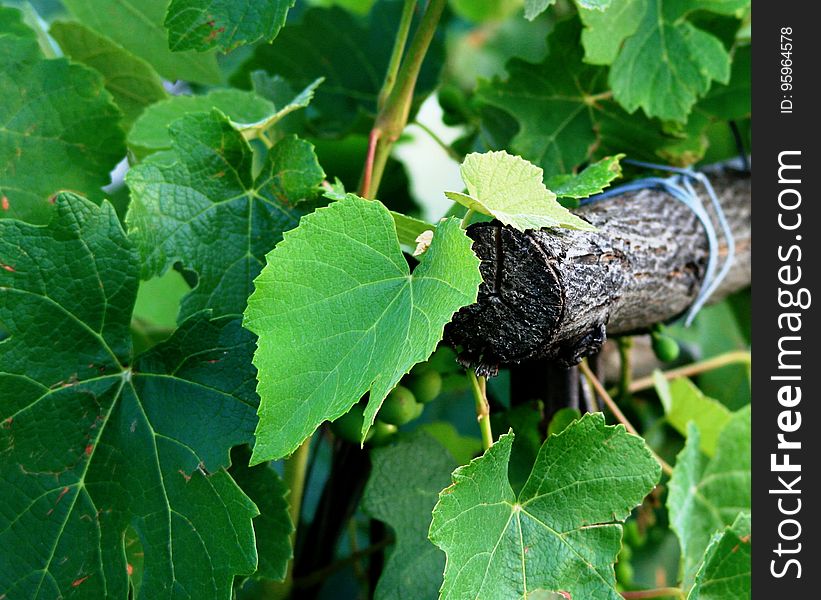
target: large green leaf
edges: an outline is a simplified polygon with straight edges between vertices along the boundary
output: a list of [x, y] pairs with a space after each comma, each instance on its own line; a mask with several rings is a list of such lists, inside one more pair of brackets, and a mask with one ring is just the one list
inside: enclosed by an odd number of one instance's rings
[[110, 92], [124, 116], [125, 123], [128, 127], [146, 107], [167, 97], [159, 76], [150, 65], [103, 35], [98, 34], [77, 22], [56, 22], [51, 27], [49, 33], [58, 43], [65, 54], [74, 61], [85, 64], [103, 75], [106, 89]]
[[[48, 226], [37, 227], [12, 220], [0, 220], [0, 322], [10, 336], [0, 344], [0, 474], [0, 545], [15, 551], [0, 553], [0, 589], [10, 598], [51, 598], [75, 595], [90, 598], [128, 598], [129, 571], [139, 574], [136, 598], [230, 598], [234, 575], [253, 572], [257, 563], [252, 520], [258, 510], [226, 472], [231, 446], [249, 442], [255, 421], [254, 371], [250, 363], [254, 340], [236, 319], [212, 319], [204, 313], [184, 323], [171, 338], [140, 357], [132, 357], [129, 324], [138, 282], [138, 257], [122, 230], [113, 208], [106, 202], [100, 208], [82, 198], [65, 193], [57, 198], [55, 217]], [[127, 556], [140, 556], [141, 565], [127, 565]]]
[[688, 596], [688, 600], [735, 600], [751, 597], [751, 517], [749, 512], [742, 512], [732, 525], [713, 537], [705, 553], [704, 561], [697, 574], [695, 583]]
[[234, 448], [232, 455], [232, 465], [229, 472], [240, 487], [258, 507], [260, 514], [254, 518], [254, 527], [258, 559], [257, 569], [252, 577], [256, 579], [283, 580], [286, 575], [288, 564], [293, 555], [290, 540], [294, 529], [289, 512], [289, 504], [286, 498], [289, 492], [283, 480], [269, 463], [248, 467], [251, 453], [247, 445]]
[[513, 439], [513, 434], [503, 435], [484, 455], [453, 472], [453, 484], [442, 492], [433, 514], [429, 538], [448, 554], [441, 598], [468, 598], [498, 599], [523, 598], [538, 589], [560, 592], [569, 597], [602, 600], [619, 600], [623, 597], [617, 592], [613, 564], [621, 546], [621, 522], [654, 487], [660, 476], [660, 467], [641, 438], [628, 434], [622, 426], [606, 426], [602, 414], [588, 414], [545, 442], [539, 453], [530, 476], [519, 495], [515, 495], [508, 480], [508, 465]]
[[196, 50], [201, 51], [218, 48], [224, 51], [229, 51], [239, 46], [262, 40], [272, 41], [284, 24], [288, 11], [294, 4], [294, 0], [171, 0], [164, 24], [168, 30], [169, 46], [173, 51]]
[[102, 77], [84, 66], [72, 64], [66, 59], [44, 60], [35, 39], [0, 34], [0, 136], [0, 217], [20, 218], [31, 222], [46, 223], [53, 211], [49, 198], [62, 188], [81, 191], [99, 199], [100, 187], [110, 183], [109, 172], [125, 155], [123, 133], [118, 124], [121, 115], [104, 89]]
[[172, 147], [172, 138], [169, 127], [175, 121], [189, 114], [196, 113], [209, 112], [213, 109], [218, 109], [233, 121], [245, 123], [254, 123], [275, 114], [277, 110], [273, 103], [251, 92], [232, 89], [217, 89], [203, 95], [181, 95], [172, 97], [148, 107], [137, 120], [128, 135], [128, 145], [140, 156]]
[[282, 232], [297, 225], [300, 213], [293, 205], [306, 198], [314, 197], [324, 176], [309, 143], [291, 136], [282, 139], [267, 154], [261, 172], [254, 178], [252, 174], [252, 152], [248, 144], [223, 114], [216, 112], [191, 114], [173, 123], [170, 129], [173, 151], [154, 155], [130, 170], [126, 179], [132, 195], [127, 221], [130, 235], [141, 252], [144, 278], [161, 273], [180, 260], [186, 269], [197, 272], [198, 284], [181, 304], [181, 319], [206, 307], [220, 315], [241, 313], [253, 288], [253, 281], [262, 268], [264, 255], [281, 239]]
[[475, 211], [492, 216], [504, 224], [522, 231], [547, 227], [559, 227], [583, 230], [595, 230], [593, 226], [573, 214], [557, 202], [556, 195], [544, 186], [542, 169], [517, 156], [510, 155], [505, 150], [480, 154], [476, 153], [468, 154], [461, 166], [460, 171], [469, 193], [445, 192], [447, 197]]
[[413, 437], [399, 442], [389, 447], [374, 450], [372, 454], [372, 471], [363, 496], [362, 507], [369, 515], [390, 525], [396, 536], [396, 545], [386, 563], [375, 592], [376, 599], [405, 599], [434, 598], [440, 587], [445, 564], [445, 555], [429, 541], [428, 534], [432, 511], [440, 491], [449, 484], [451, 471], [457, 466], [456, 461], [442, 445], [426, 433], [417, 433]]
[[699, 9], [725, 14], [731, 14], [749, 5], [749, 0], [686, 2], [679, 0], [642, 0], [646, 5], [636, 32], [628, 37], [613, 63], [609, 78], [616, 100], [630, 113], [641, 107], [647, 115], [684, 123], [696, 101], [707, 93], [713, 81], [728, 83], [730, 75], [730, 56], [719, 38], [695, 26], [685, 18], [690, 12]]
[[[403, 1], [384, 0], [375, 6], [365, 19], [359, 18], [339, 8], [313, 8], [306, 11], [299, 22], [285, 26], [272, 44], [258, 45], [252, 58], [244, 64], [239, 78], [244, 85], [248, 85], [250, 73], [260, 69], [284, 77], [297, 89], [304, 88], [321, 76], [326, 80], [317, 90], [309, 122], [318, 132], [338, 134], [346, 132], [362, 117], [363, 129], [369, 128], [376, 111], [377, 100], [391, 53], [394, 35], [398, 27]], [[421, 70], [415, 89], [416, 99], [422, 99], [435, 88], [442, 59], [442, 41], [437, 37], [433, 41]]]
[[198, 53], [193, 51], [173, 52], [169, 49], [166, 30], [163, 25], [169, 0], [64, 0], [64, 4], [80, 22], [97, 32], [108, 37], [137, 56], [147, 61], [165, 78], [173, 81], [179, 79], [203, 83], [218, 83], [220, 76], [214, 52]]
[[678, 456], [669, 487], [668, 506], [671, 525], [679, 539], [682, 552], [682, 573], [685, 590], [692, 585], [701, 561], [714, 533], [732, 524], [741, 512], [750, 510], [751, 502], [751, 412], [749, 406], [735, 413], [719, 436], [715, 454], [709, 461], [700, 451], [700, 437], [697, 426], [693, 423], [689, 424], [686, 446]]
[[387, 394], [413, 365], [427, 359], [441, 339], [444, 327], [459, 308], [476, 301], [480, 278], [477, 259], [471, 250], [471, 242], [454, 218], [439, 223], [429, 248], [412, 274], [401, 251], [391, 214], [381, 203], [348, 196], [303, 218], [299, 227], [285, 234], [284, 240], [269, 254], [245, 313], [244, 325], [260, 337], [254, 360], [259, 371], [260, 417], [253, 457], [254, 462], [288, 455], [325, 420], [333, 420], [347, 412], [366, 392], [371, 391], [362, 431], [363, 438]]

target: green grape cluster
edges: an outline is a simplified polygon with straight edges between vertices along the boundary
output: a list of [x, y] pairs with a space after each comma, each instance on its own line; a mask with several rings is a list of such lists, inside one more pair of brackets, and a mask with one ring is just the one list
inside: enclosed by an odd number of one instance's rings
[[[399, 427], [419, 418], [424, 410], [424, 405], [431, 402], [440, 395], [442, 388], [442, 378], [438, 371], [426, 363], [413, 368], [388, 395], [385, 399], [373, 425], [363, 441], [374, 447], [383, 445], [389, 441], [397, 431]], [[331, 430], [339, 437], [353, 443], [360, 443], [366, 401], [364, 398], [348, 412], [337, 419], [331, 425]]]

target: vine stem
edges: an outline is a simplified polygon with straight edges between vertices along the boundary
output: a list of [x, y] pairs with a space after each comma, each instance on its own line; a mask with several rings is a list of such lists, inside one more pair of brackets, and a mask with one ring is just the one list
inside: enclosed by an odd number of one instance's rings
[[468, 369], [468, 376], [474, 396], [477, 418], [480, 428], [482, 437], [483, 447], [486, 451], [493, 443], [493, 435], [491, 430], [489, 405], [486, 394], [486, 380], [484, 376], [478, 377], [473, 369]]
[[[359, 195], [366, 198], [374, 198], [378, 190], [382, 176], [393, 146], [398, 139], [407, 124], [413, 98], [413, 94], [420, 70], [448, 0], [430, 0], [423, 16], [396, 74], [394, 83], [391, 70], [396, 65], [390, 63], [383, 90], [389, 90], [378, 112], [369, 140], [369, 150], [360, 184]], [[397, 47], [404, 48], [405, 40], [400, 40], [403, 34], [403, 24], [408, 4], [407, 0], [393, 52], [401, 54]]]
[[[592, 371], [587, 363], [586, 359], [580, 363], [579, 367], [585, 377], [595, 390], [619, 422], [626, 428], [628, 432], [640, 437], [640, 435], [636, 429], [629, 421]], [[665, 474], [671, 477], [673, 470], [670, 465], [654, 452], [655, 457]]]
[[[669, 380], [681, 377], [691, 376], [732, 364], [751, 364], [751, 356], [750, 352], [744, 351], [732, 351], [701, 361], [700, 361], [681, 367], [662, 372], [662, 376], [666, 379]], [[633, 393], [654, 387], [654, 380], [652, 376], [635, 379], [630, 385], [628, 390]]]
[[402, 58], [413, 19], [413, 15], [417, 0], [404, 0], [403, 9], [388, 66], [384, 81], [378, 97], [377, 105], [377, 109], [381, 111], [392, 91], [396, 81]]
[[663, 588], [659, 588], [647, 590], [633, 591], [622, 592], [622, 596], [627, 600], [641, 600], [674, 597], [683, 600], [685, 597], [683, 590], [676, 587], [665, 587]]

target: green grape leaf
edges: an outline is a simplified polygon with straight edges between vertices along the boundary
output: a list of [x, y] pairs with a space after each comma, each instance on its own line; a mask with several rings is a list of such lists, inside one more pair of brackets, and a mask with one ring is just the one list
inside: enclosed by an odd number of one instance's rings
[[252, 123], [266, 119], [277, 112], [276, 107], [269, 101], [251, 92], [232, 89], [216, 89], [204, 95], [186, 95], [174, 96], [148, 107], [135, 122], [128, 135], [128, 144], [138, 155], [143, 156], [158, 151], [168, 149], [173, 145], [169, 127], [174, 121], [192, 113], [207, 113], [217, 108], [234, 122]]
[[[513, 117], [519, 128], [508, 144], [512, 151], [544, 169], [548, 180], [560, 174], [572, 173], [576, 168], [594, 158], [623, 153], [632, 158], [685, 166], [697, 161], [704, 152], [703, 146], [682, 145], [688, 132], [665, 130], [660, 122], [651, 120], [641, 114], [629, 114], [613, 100], [607, 86], [607, 69], [584, 64], [582, 50], [579, 44], [580, 25], [577, 19], [559, 22], [548, 38], [549, 54], [541, 63], [535, 64], [513, 58], [507, 65], [508, 79], [479, 80], [476, 97], [481, 106], [501, 110]], [[496, 120], [483, 113], [482, 125], [490, 139], [503, 140], [508, 138]]]
[[[203, 313], [183, 324], [172, 337], [140, 356], [133, 357], [129, 325], [138, 283], [139, 257], [128, 241], [110, 204], [99, 207], [76, 195], [60, 194], [53, 219], [47, 226], [34, 226], [14, 220], [0, 220], [0, 322], [10, 335], [0, 345], [0, 486], [4, 509], [0, 515], [0, 544], [15, 551], [0, 553], [0, 588], [10, 599], [79, 595], [90, 598], [128, 598], [130, 570], [139, 576], [137, 599], [169, 597], [181, 592], [200, 598], [230, 598], [234, 576], [253, 572], [257, 563], [252, 521], [258, 510], [227, 473], [230, 447], [251, 441], [257, 399], [254, 390], [255, 372], [250, 362], [255, 339], [234, 319], [213, 319]], [[139, 555], [141, 563], [130, 567], [127, 558]]]
[[427, 538], [432, 510], [437, 501], [439, 492], [449, 484], [451, 471], [457, 467], [456, 461], [442, 445], [426, 433], [418, 433], [389, 447], [374, 450], [372, 456], [372, 471], [363, 495], [362, 508], [369, 516], [389, 524], [396, 536], [396, 545], [386, 563], [375, 592], [376, 599], [401, 599], [434, 598], [441, 585], [446, 556]]
[[477, 23], [482, 23], [488, 21], [503, 21], [514, 13], [521, 9], [522, 4], [522, 0], [487, 0], [483, 2], [477, 2], [474, 0], [450, 0], [449, 4], [451, 9], [459, 16], [470, 21]]
[[451, 422], [444, 421], [436, 421], [420, 425], [419, 429], [434, 438], [440, 444], [445, 447], [448, 451], [456, 460], [458, 464], [466, 464], [478, 454], [482, 452], [482, 440], [478, 437], [461, 435]]
[[[326, 80], [317, 90], [309, 121], [311, 128], [323, 134], [344, 134], [360, 123], [363, 129], [371, 127], [376, 111], [378, 97], [389, 60], [403, 2], [379, 2], [365, 18], [359, 18], [338, 7], [308, 9], [302, 16], [300, 21], [286, 25], [272, 43], [257, 46], [252, 57], [243, 66], [233, 82], [247, 86], [251, 72], [262, 70], [284, 77], [297, 90], [322, 77]], [[443, 42], [437, 35], [432, 42], [414, 90], [416, 102], [428, 95], [436, 86], [443, 57]]]
[[616, 100], [630, 113], [641, 107], [648, 116], [684, 123], [696, 101], [707, 93], [713, 81], [728, 83], [730, 76], [730, 56], [720, 39], [685, 20], [689, 12], [701, 9], [723, 14], [731, 14], [747, 5], [749, 1], [740, 0], [691, 2], [687, 3], [676, 0], [645, 0], [645, 9], [635, 33], [628, 37], [612, 65], [609, 80]]
[[751, 46], [747, 45], [738, 48], [734, 51], [730, 80], [727, 84], [714, 84], [709, 93], [696, 105], [696, 110], [705, 113], [712, 118], [723, 121], [737, 120], [749, 117], [751, 113]]
[[[297, 95], [290, 83], [279, 75], [269, 75], [266, 71], [259, 70], [251, 73], [250, 78], [253, 91], [258, 95], [272, 102], [275, 107], [283, 107], [293, 103]], [[305, 130], [306, 116], [305, 111], [297, 111], [284, 116], [275, 124], [274, 129], [278, 134], [291, 133], [301, 133]], [[314, 81], [325, 81], [321, 78]], [[313, 100], [313, 94], [311, 94], [311, 100]]]
[[571, 213], [556, 201], [556, 195], [544, 186], [542, 169], [517, 156], [511, 155], [504, 151], [469, 154], [462, 163], [460, 171], [469, 193], [445, 192], [447, 197], [471, 209], [496, 218], [504, 224], [520, 230], [560, 227], [590, 231], [595, 230], [593, 226]]
[[84, 66], [69, 63], [67, 59], [44, 59], [35, 40], [6, 34], [0, 36], [0, 130], [0, 218], [7, 217], [45, 224], [54, 212], [49, 198], [61, 189], [80, 190], [96, 199], [101, 197], [100, 188], [110, 182], [110, 170], [125, 156], [123, 133], [118, 123], [121, 116], [104, 86], [101, 76]]
[[584, 27], [581, 39], [585, 52], [584, 60], [588, 63], [600, 65], [609, 65], [614, 61], [625, 39], [635, 33], [638, 28], [645, 10], [645, 0], [613, 0], [605, 10], [579, 7], [579, 15]]
[[238, 446], [232, 450], [232, 463], [229, 473], [243, 491], [258, 507], [260, 514], [253, 519], [258, 559], [258, 566], [251, 578], [280, 581], [285, 578], [289, 561], [293, 556], [290, 539], [294, 529], [289, 512], [289, 504], [287, 498], [289, 491], [282, 479], [269, 463], [248, 467], [252, 451], [246, 446]]
[[36, 35], [34, 31], [25, 24], [23, 20], [22, 13], [17, 9], [0, 5], [0, 35], [8, 34], [13, 36], [31, 39], [36, 39]]
[[525, 9], [524, 14], [527, 19], [532, 20], [546, 10], [552, 5], [555, 4], [556, 0], [525, 0]]
[[284, 25], [289, 9], [294, 6], [295, 0], [171, 0], [164, 24], [168, 31], [169, 48], [175, 52], [190, 50], [204, 51], [214, 48], [227, 52], [240, 46], [263, 40], [271, 42]]
[[664, 378], [661, 372], [657, 370], [653, 374], [656, 389], [665, 411], [668, 423], [683, 435], [687, 435], [688, 423], [692, 421], [698, 426], [700, 441], [700, 449], [708, 456], [714, 456], [720, 433], [731, 418], [732, 413], [722, 404], [716, 400], [705, 396], [688, 378], [679, 378], [669, 382]]
[[685, 590], [692, 586], [698, 568], [714, 533], [733, 523], [741, 512], [750, 510], [751, 502], [751, 412], [749, 405], [735, 413], [719, 435], [714, 456], [709, 460], [700, 451], [700, 438], [698, 427], [693, 423], [689, 423], [687, 442], [677, 459], [669, 486], [668, 506], [671, 527], [679, 538], [682, 555], [682, 577]]
[[619, 161], [624, 158], [624, 154], [619, 154], [614, 156], [605, 158], [586, 167], [581, 173], [574, 175], [558, 175], [548, 180], [548, 187], [555, 193], [557, 197], [564, 198], [583, 199], [602, 192], [614, 180], [622, 176], [621, 166]]
[[[555, 4], [556, 0], [525, 0], [525, 17], [530, 20], [534, 19], [552, 5]], [[595, 11], [600, 12], [608, 8], [613, 3], [619, 0], [574, 0], [579, 12], [586, 11]]]
[[[312, 82], [299, 93], [289, 99], [276, 102], [276, 107], [274, 112], [261, 119], [254, 122], [234, 122], [235, 127], [240, 130], [247, 139], [252, 139], [259, 136], [277, 125], [283, 119], [292, 113], [300, 109], [306, 108], [313, 99], [315, 90], [325, 79], [319, 78]], [[255, 77], [254, 82], [262, 81], [260, 77]]]
[[508, 480], [508, 466], [514, 434], [505, 434], [481, 457], [453, 472], [453, 484], [441, 492], [433, 514], [429, 538], [448, 555], [440, 598], [466, 597], [492, 600], [527, 597], [529, 592], [541, 589], [565, 593], [573, 598], [594, 598], [598, 600], [619, 600], [613, 565], [621, 546], [621, 523], [653, 488], [660, 478], [660, 467], [641, 438], [627, 433], [623, 426], [607, 426], [601, 413], [586, 415], [546, 441], [540, 449], [530, 477], [519, 495], [515, 495]]
[[126, 218], [130, 235], [141, 253], [144, 278], [160, 274], [178, 261], [198, 275], [198, 286], [183, 300], [180, 311], [181, 319], [207, 307], [219, 315], [241, 313], [253, 288], [253, 280], [262, 269], [264, 256], [281, 238], [282, 232], [297, 225], [301, 212], [294, 206], [304, 199], [314, 197], [324, 176], [310, 144], [293, 136], [283, 138], [268, 153], [259, 175], [252, 177], [252, 152], [247, 142], [222, 113], [216, 111], [192, 114], [174, 122], [170, 128], [173, 150], [153, 156], [130, 170], [126, 179], [133, 198]]
[[244, 325], [259, 336], [254, 362], [260, 371], [258, 390], [261, 400], [253, 459], [257, 462], [288, 455], [325, 420], [333, 420], [345, 413], [370, 390], [362, 432], [363, 440], [385, 396], [414, 365], [427, 359], [433, 352], [454, 312], [476, 300], [481, 278], [471, 242], [454, 218], [438, 224], [429, 248], [412, 274], [401, 251], [391, 213], [379, 202], [348, 196], [303, 218], [268, 255], [245, 312]]
[[548, 38], [549, 55], [541, 64], [534, 64], [515, 58], [507, 63], [508, 80], [497, 79], [490, 81], [480, 80], [477, 90], [477, 99], [511, 114], [520, 124], [519, 130], [511, 141], [511, 149], [526, 159], [542, 167], [548, 177], [561, 173], [569, 173], [579, 164], [588, 159], [597, 141], [593, 112], [595, 108], [592, 97], [603, 89], [604, 79], [602, 69], [582, 64], [582, 51], [578, 43], [581, 28], [577, 19], [558, 23]]
[[125, 126], [129, 127], [146, 107], [168, 97], [157, 72], [146, 62], [104, 36], [96, 33], [79, 23], [73, 22], [55, 22], [48, 31], [68, 57], [97, 71], [103, 76], [106, 88], [113, 97], [117, 105], [123, 113]]
[[733, 524], [713, 537], [705, 553], [704, 561], [697, 574], [695, 583], [688, 596], [688, 600], [736, 600], [742, 598], [751, 598], [751, 516], [749, 512], [741, 512]]
[[63, 3], [73, 16], [83, 24], [98, 33], [106, 36], [127, 50], [151, 64], [163, 78], [173, 81], [180, 79], [207, 84], [219, 83], [220, 75], [214, 52], [198, 53], [193, 51], [173, 52], [169, 49], [167, 33], [163, 25], [169, 0], [141, 0], [137, 2], [130, 0], [64, 0]]

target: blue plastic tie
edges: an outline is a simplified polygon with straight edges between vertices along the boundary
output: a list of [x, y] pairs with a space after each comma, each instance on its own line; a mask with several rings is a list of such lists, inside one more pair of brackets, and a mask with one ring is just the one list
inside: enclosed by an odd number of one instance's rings
[[[703, 283], [696, 298], [686, 313], [685, 325], [689, 327], [698, 313], [727, 275], [735, 258], [735, 241], [728, 223], [714, 190], [707, 176], [690, 168], [681, 168], [627, 159], [622, 162], [649, 169], [660, 170], [675, 173], [670, 177], [649, 177], [633, 181], [580, 201], [580, 205], [587, 205], [629, 192], [647, 189], [659, 189], [665, 191], [692, 210], [704, 227], [708, 242], [708, 259]], [[718, 269], [719, 242], [715, 226], [695, 188], [693, 183], [699, 183], [704, 187], [715, 211], [718, 223], [727, 244], [727, 256], [720, 269]]]

